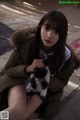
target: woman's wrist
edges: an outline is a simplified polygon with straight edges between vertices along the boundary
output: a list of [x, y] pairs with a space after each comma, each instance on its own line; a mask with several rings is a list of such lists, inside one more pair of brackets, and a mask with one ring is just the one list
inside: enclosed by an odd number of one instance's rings
[[30, 73], [33, 72], [31, 68], [31, 66], [27, 66], [26, 69], [26, 73]]

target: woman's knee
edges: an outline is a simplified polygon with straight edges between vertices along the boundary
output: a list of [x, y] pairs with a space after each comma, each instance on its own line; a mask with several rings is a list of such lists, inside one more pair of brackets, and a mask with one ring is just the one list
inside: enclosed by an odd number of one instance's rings
[[18, 85], [16, 86], [12, 86], [14, 87], [10, 88], [8, 96], [8, 106], [10, 107], [8, 107], [11, 112], [11, 114], [13, 113], [17, 113], [15, 115], [17, 114], [17, 116], [20, 116], [18, 115], [23, 116], [25, 108], [26, 102], [26, 93], [25, 89], [23, 85]]
[[24, 86], [22, 85], [18, 85], [16, 86], [12, 86], [14, 87], [10, 88], [8, 95], [8, 102], [9, 106], [19, 106], [23, 107], [24, 106], [25, 108], [26, 100], [26, 91]]
[[24, 118], [24, 114], [26, 102], [26, 91], [24, 86], [22, 85], [18, 85], [11, 87], [8, 92], [8, 108], [5, 110], [8, 110], [10, 114], [10, 119], [13, 120], [18, 120], [16, 119], [23, 120]]

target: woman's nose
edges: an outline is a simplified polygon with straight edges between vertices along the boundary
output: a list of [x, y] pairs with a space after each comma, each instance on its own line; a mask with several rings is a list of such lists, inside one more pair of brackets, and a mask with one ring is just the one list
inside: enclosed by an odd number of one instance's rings
[[54, 36], [53, 35], [51, 31], [48, 31], [47, 34], [47, 38], [51, 38], [50, 39]]

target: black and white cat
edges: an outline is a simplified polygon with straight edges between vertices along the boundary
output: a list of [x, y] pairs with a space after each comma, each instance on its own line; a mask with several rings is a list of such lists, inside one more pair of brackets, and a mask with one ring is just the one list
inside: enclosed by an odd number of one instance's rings
[[28, 84], [26, 86], [27, 93], [30, 93], [31, 92], [35, 94], [36, 93], [40, 95], [40, 97], [44, 97], [42, 98], [46, 97], [47, 93], [47, 91], [50, 79], [50, 71], [48, 67], [46, 66], [47, 67], [42, 67], [38, 68], [40, 67], [35, 68], [34, 72], [35, 70], [35, 72], [30, 74], [29, 79], [28, 77], [29, 81]]

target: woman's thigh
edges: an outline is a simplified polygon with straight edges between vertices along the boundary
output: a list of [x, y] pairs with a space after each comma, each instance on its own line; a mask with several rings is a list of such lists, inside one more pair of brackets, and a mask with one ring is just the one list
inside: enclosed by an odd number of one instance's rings
[[16, 86], [12, 86], [14, 87], [10, 88], [8, 96], [8, 99], [9, 109], [8, 109], [11, 113], [12, 115], [12, 112], [16, 111], [16, 112], [20, 111], [18, 112], [22, 114], [23, 112], [23, 118], [27, 119], [27, 118], [31, 117], [29, 116], [33, 114], [31, 113], [35, 113], [33, 112], [39, 107], [42, 102], [42, 101], [38, 95], [34, 95], [31, 97], [27, 97], [26, 92], [26, 90], [24, 86], [22, 85], [18, 85]]
[[27, 98], [25, 112], [25, 118], [29, 118], [35, 111], [42, 103], [42, 100], [41, 99], [38, 95], [34, 94], [36, 95], [31, 96], [33, 97]]

